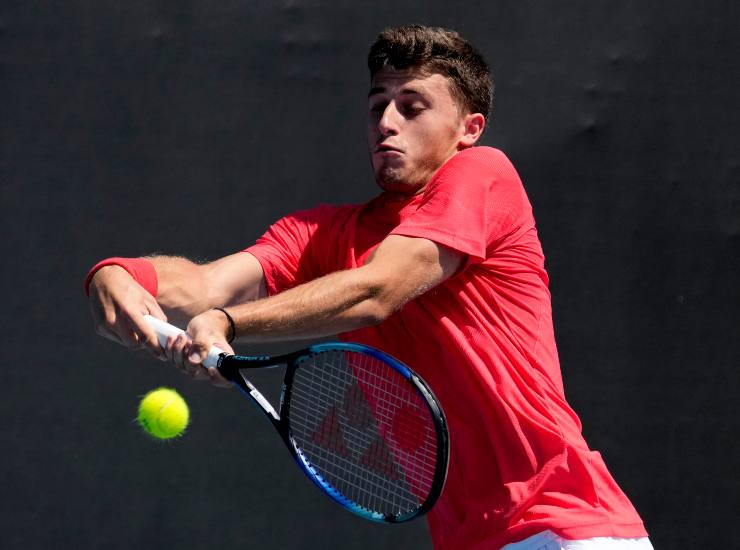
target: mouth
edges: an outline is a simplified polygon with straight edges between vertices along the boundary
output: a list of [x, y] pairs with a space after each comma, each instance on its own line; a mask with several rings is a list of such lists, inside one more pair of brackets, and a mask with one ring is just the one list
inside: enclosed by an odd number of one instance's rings
[[390, 153], [394, 153], [399, 154], [404, 152], [401, 149], [387, 144], [379, 144], [375, 149], [375, 153], [379, 154]]

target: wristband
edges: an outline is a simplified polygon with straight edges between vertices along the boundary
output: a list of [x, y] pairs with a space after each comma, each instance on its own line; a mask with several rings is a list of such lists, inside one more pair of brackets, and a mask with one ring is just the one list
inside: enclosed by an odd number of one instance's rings
[[223, 308], [219, 307], [215, 307], [211, 310], [217, 310], [223, 313], [226, 317], [229, 322], [230, 326], [230, 334], [227, 338], [227, 343], [231, 344], [234, 340], [236, 335], [235, 324], [234, 320], [230, 314]]
[[96, 272], [103, 267], [110, 265], [116, 265], [121, 267], [125, 270], [148, 292], [154, 297], [157, 297], [158, 287], [158, 280], [156, 271], [151, 261], [143, 258], [131, 258], [113, 257], [101, 261], [92, 267], [85, 278], [84, 285], [85, 292], [89, 297], [89, 286], [92, 279]]

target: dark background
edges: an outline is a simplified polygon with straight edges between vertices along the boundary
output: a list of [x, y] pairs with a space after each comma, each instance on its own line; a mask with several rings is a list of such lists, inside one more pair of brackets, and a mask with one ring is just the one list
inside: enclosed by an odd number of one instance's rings
[[[384, 26], [418, 22], [455, 28], [478, 45], [494, 66], [497, 82], [496, 114], [484, 142], [503, 149], [518, 167], [532, 200], [551, 275], [555, 320], [567, 395], [583, 420], [585, 433], [643, 516], [656, 548], [731, 548], [740, 501], [736, 415], [740, 358], [740, 177], [738, 97], [739, 10], [736, 2], [532, 1], [451, 2], [201, 1], [96, 1], [40, 2], [5, 0], [0, 4], [0, 158], [3, 306], [0, 316], [3, 356], [0, 408], [0, 545], [4, 548], [362, 548], [429, 547], [425, 522], [389, 527], [366, 523], [337, 508], [304, 479], [267, 425], [239, 395], [192, 382], [168, 366], [118, 347], [94, 335], [80, 284], [87, 269], [100, 258], [162, 252], [209, 260], [246, 247], [278, 216], [320, 202], [358, 202], [375, 194], [364, 142], [367, 47]], [[140, 395], [159, 384], [177, 387], [191, 404], [193, 422], [186, 437], [170, 444], [154, 444], [132, 422]]]

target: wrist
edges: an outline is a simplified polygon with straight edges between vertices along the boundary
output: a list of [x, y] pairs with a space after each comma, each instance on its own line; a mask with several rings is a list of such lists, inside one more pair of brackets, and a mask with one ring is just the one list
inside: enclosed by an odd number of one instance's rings
[[124, 273], [130, 277], [127, 271], [120, 266], [115, 264], [111, 264], [109, 265], [104, 265], [93, 272], [86, 281], [86, 286], [89, 294], [89, 289], [95, 289], [109, 274], [113, 275], [117, 272], [120, 273]]
[[225, 327], [225, 335], [227, 343], [231, 344], [236, 337], [236, 327], [235, 322], [233, 318], [228, 311], [224, 308], [219, 307], [215, 307], [210, 310], [220, 315], [226, 322]]
[[110, 267], [116, 266], [125, 270], [141, 286], [154, 297], [157, 297], [158, 285], [158, 280], [156, 271], [151, 261], [143, 258], [130, 258], [112, 257], [99, 262], [91, 268], [86, 277], [84, 283], [84, 287], [85, 293], [89, 296], [90, 287], [93, 280], [100, 270]]

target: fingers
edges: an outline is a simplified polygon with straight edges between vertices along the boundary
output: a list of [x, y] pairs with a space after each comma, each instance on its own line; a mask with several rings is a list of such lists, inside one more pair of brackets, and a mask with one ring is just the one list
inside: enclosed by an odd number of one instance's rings
[[187, 354], [187, 361], [192, 365], [201, 366], [200, 373], [204, 373], [213, 384], [220, 387], [231, 387], [231, 383], [220, 374], [217, 368], [212, 366], [206, 367], [202, 366], [211, 348], [215, 346], [227, 353], [233, 354], [233, 350], [226, 340], [225, 333], [228, 327], [224, 326], [224, 316], [218, 312], [208, 311], [191, 319], [187, 329], [192, 338]]
[[[233, 387], [232, 383], [221, 375], [218, 369], [214, 367], [209, 367], [204, 369], [212, 384], [218, 387], [227, 388]], [[213, 344], [228, 354], [234, 354], [234, 349], [225, 341], [217, 341]]]
[[163, 321], [167, 321], [167, 316], [161, 308], [157, 301], [147, 293], [148, 298], [146, 302], [147, 313]]
[[149, 311], [131, 311], [126, 308], [115, 312], [111, 315], [107, 315], [105, 321], [99, 322], [95, 328], [97, 333], [132, 350], [145, 349], [158, 359], [163, 359], [163, 351], [156, 333], [143, 317]]
[[147, 309], [136, 314], [125, 315], [125, 319], [132, 337], [131, 338], [137, 347], [145, 349], [158, 359], [166, 360], [162, 347], [156, 332], [144, 318], [144, 314], [151, 314], [163, 320], [167, 320], [158, 305], [154, 309], [150, 304], [146, 304]]
[[[138, 336], [123, 319], [122, 315], [112, 312], [112, 314], [107, 314], [101, 319], [95, 320], [95, 329], [96, 333], [105, 338], [131, 349], [137, 349], [141, 347]], [[97, 316], [93, 314], [94, 319]]]
[[211, 348], [218, 342], [225, 343], [227, 339], [226, 332], [228, 329], [228, 322], [219, 311], [209, 310], [193, 318], [188, 325], [187, 330], [192, 339], [190, 351], [188, 358], [193, 364], [201, 364], [206, 358]]
[[166, 316], [152, 295], [145, 290], [124, 270], [118, 266], [106, 266], [97, 273], [91, 282], [89, 303], [96, 332], [106, 338], [132, 349], [146, 349], [156, 357], [162, 358], [163, 354], [155, 332], [142, 317], [148, 313], [166, 321]]
[[168, 337], [164, 350], [166, 359], [170, 361], [182, 372], [195, 379], [207, 379], [208, 377], [201, 365], [192, 362], [187, 359], [190, 352], [191, 341], [186, 334], [181, 334], [175, 337]]
[[[214, 386], [229, 388], [233, 385], [220, 374], [216, 367], [206, 367], [202, 364], [201, 355], [198, 349], [207, 345], [202, 342], [197, 349], [193, 341], [185, 334], [181, 334], [176, 337], [168, 337], [164, 350], [165, 359], [170, 361], [184, 374], [195, 380], [209, 380]], [[233, 349], [226, 342], [216, 342], [215, 345], [227, 353], [233, 353]]]

